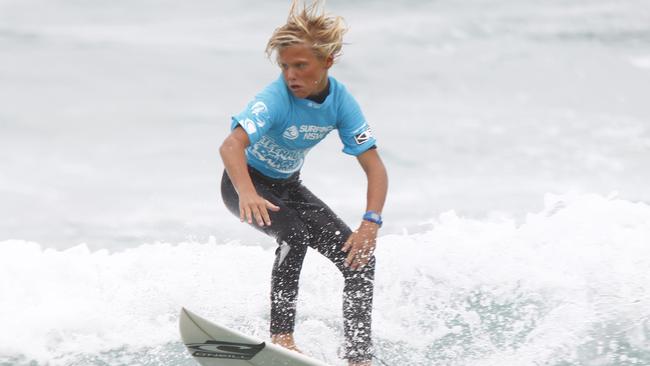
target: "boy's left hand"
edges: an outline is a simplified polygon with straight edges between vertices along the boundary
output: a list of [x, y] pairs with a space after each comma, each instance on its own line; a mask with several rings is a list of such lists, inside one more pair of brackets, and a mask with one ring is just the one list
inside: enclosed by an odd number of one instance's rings
[[377, 224], [365, 220], [364, 219], [358, 229], [352, 233], [342, 248], [342, 251], [349, 253], [344, 263], [346, 266], [354, 270], [359, 270], [366, 266], [373, 254], [376, 247], [376, 240], [379, 227]]

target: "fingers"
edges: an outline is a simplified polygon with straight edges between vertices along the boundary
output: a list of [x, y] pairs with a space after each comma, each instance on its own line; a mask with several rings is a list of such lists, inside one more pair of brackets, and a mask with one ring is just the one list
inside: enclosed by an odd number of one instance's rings
[[268, 218], [268, 213], [267, 213], [265, 208], [261, 210], [260, 209], [258, 206], [253, 206], [252, 210], [256, 223], [260, 226], [264, 226], [264, 222], [265, 223], [262, 215], [262, 211], [264, 211]]
[[263, 221], [267, 226], [270, 226], [272, 222], [270, 216], [268, 212], [269, 208], [272, 211], [276, 212], [280, 210], [280, 207], [277, 206], [273, 204], [267, 200], [264, 200], [265, 204], [261, 208], [260, 210]]
[[366, 266], [373, 254], [376, 243], [374, 239], [361, 237], [357, 232], [353, 232], [340, 250], [348, 253], [344, 262], [345, 266], [353, 270], [360, 270]]
[[347, 267], [353, 270], [360, 270], [364, 268], [368, 263], [370, 259], [371, 255], [362, 251], [357, 251], [353, 253], [352, 250], [345, 261]]
[[270, 226], [272, 223], [268, 210], [276, 212], [280, 210], [280, 207], [259, 196], [254, 197], [249, 197], [247, 200], [240, 196], [240, 221], [243, 222], [245, 221], [249, 224], [253, 224], [253, 220], [260, 226]]
[[357, 250], [353, 248], [348, 254], [345, 260], [345, 266], [351, 268], [351, 267], [354, 263], [355, 259], [357, 255]]
[[359, 246], [357, 243], [356, 232], [353, 232], [347, 240], [341, 249], [343, 252], [347, 252], [348, 254], [345, 260], [344, 265], [347, 267], [351, 268], [355, 261], [355, 259], [359, 250]]
[[258, 205], [258, 210], [260, 215], [260, 219], [258, 220], [258, 224], [261, 226], [268, 225], [266, 226], [271, 226], [272, 222], [269, 214], [268, 211], [269, 210], [276, 212], [280, 210], [280, 207], [274, 204], [269, 201], [264, 199], [264, 201], [263, 205]]
[[280, 210], [280, 207], [275, 205], [269, 201], [267, 200], [265, 200], [266, 206], [266, 208], [271, 210], [272, 211], [276, 212]]
[[344, 244], [342, 248], [340, 249], [344, 252], [348, 252], [348, 251], [352, 246], [353, 239], [354, 233], [353, 233]]
[[252, 212], [250, 207], [246, 205], [242, 206], [240, 206], [240, 217], [241, 223], [245, 221], [252, 225]]

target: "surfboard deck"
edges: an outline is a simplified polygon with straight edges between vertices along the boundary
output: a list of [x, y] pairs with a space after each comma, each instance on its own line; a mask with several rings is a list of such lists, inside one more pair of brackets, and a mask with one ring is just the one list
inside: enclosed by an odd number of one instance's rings
[[181, 337], [188, 350], [197, 362], [203, 366], [330, 366], [322, 362], [302, 354], [291, 351], [271, 343], [263, 341], [209, 321], [183, 308], [180, 314], [179, 325]]

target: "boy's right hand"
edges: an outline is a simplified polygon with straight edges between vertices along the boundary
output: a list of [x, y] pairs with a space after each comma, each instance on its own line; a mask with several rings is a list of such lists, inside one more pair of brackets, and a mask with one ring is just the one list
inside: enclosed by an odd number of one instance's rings
[[280, 208], [269, 201], [260, 196], [255, 192], [247, 192], [239, 195], [240, 222], [246, 221], [250, 224], [252, 224], [254, 218], [259, 226], [271, 226], [271, 220], [268, 211], [269, 210], [276, 212], [280, 210]]

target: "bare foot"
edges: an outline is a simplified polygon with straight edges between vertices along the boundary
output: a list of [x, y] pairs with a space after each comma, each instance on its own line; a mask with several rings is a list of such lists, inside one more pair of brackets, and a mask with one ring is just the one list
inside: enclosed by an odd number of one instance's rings
[[295, 344], [294, 337], [293, 339], [293, 334], [289, 333], [284, 333], [286, 334], [275, 334], [271, 336], [271, 342], [293, 351], [300, 353], [302, 353], [303, 352], [299, 350]]

